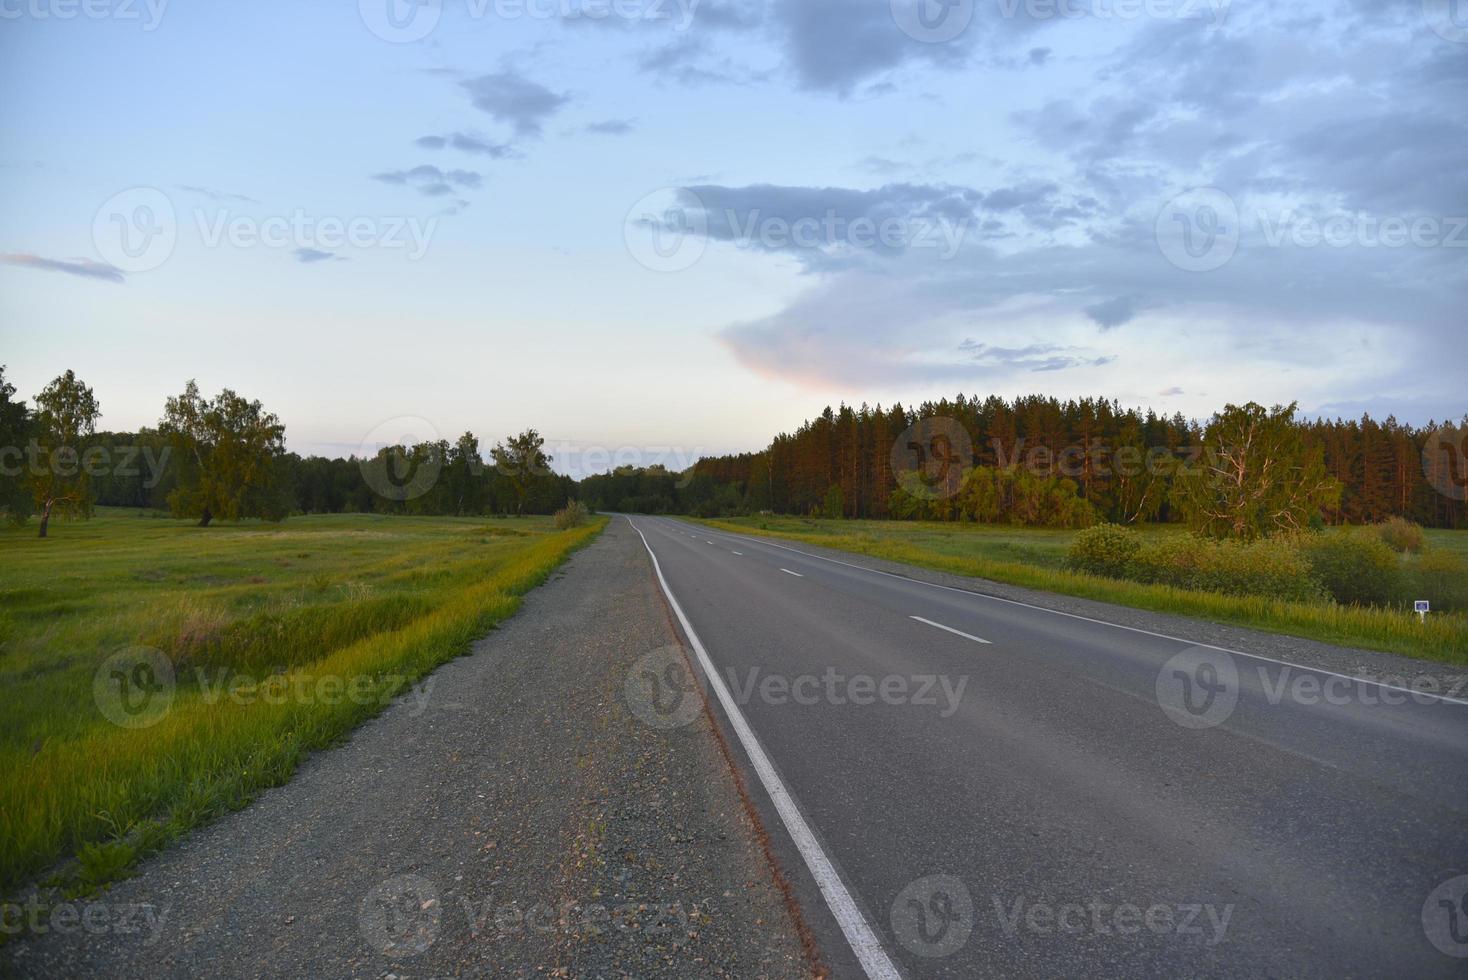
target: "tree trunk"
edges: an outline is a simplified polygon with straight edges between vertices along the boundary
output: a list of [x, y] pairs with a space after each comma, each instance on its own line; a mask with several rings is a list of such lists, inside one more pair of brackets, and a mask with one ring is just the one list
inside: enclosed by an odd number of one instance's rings
[[204, 508], [202, 512], [200, 520], [198, 524], [199, 527], [206, 527], [210, 524], [213, 515], [208, 508]]
[[49, 499], [45, 503], [39, 527], [39, 538], [47, 538], [49, 519], [54, 501]]

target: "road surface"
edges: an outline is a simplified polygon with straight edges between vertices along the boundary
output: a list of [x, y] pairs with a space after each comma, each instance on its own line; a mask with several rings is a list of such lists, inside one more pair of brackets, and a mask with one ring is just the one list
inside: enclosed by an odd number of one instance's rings
[[[764, 813], [766, 825], [835, 976], [993, 977], [1156, 976], [1427, 977], [1468, 975], [1468, 939], [1468, 850], [1468, 703], [1445, 688], [1417, 694], [1321, 669], [1190, 644], [1187, 640], [909, 578], [806, 552], [804, 547], [663, 518], [634, 517], [689, 641], [696, 677], [716, 705]], [[650, 688], [681, 682], [648, 674]]]

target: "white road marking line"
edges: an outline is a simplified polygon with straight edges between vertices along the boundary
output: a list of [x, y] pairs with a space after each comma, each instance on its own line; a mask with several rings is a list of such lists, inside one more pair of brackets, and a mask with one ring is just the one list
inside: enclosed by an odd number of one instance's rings
[[743, 553], [738, 551], [732, 551], [732, 554], [739, 556], [743, 556]]
[[[1311, 666], [1195, 641], [1162, 633], [1106, 621], [1025, 602], [926, 581], [805, 552], [763, 539], [753, 538], [759, 543], [807, 557], [915, 584], [1037, 610], [1055, 615], [1097, 624], [1265, 662], [1375, 686], [1387, 690], [1425, 697], [1448, 703], [1468, 706], [1468, 700], [1431, 693]], [[751, 539], [751, 535], [737, 535], [714, 531], [731, 537]]]
[[780, 571], [793, 576], [798, 577], [805, 577], [799, 573], [789, 570], [790, 569], [781, 568]]
[[834, 917], [867, 976], [873, 980], [900, 980], [900, 975], [800, 812], [716, 669], [710, 657], [668, 584], [656, 555], [639, 528], [628, 518], [629, 522], [641, 537], [650, 556], [661, 588], [697, 655], [709, 684], [716, 694], [754, 769], [823, 895]]
[[988, 644], [992, 645], [990, 641], [961, 631], [945, 625], [919, 616], [914, 615], [909, 618], [917, 621], [982, 644]]

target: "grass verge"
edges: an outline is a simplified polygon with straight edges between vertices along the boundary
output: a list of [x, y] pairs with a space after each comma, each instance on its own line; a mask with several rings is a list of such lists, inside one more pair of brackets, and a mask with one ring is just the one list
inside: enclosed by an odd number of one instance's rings
[[[1063, 566], [1066, 545], [1074, 532], [923, 523], [811, 520], [796, 518], [761, 517], [700, 521], [709, 526], [733, 532], [786, 539], [960, 575], [1154, 611], [1188, 616], [1343, 645], [1406, 655], [1452, 664], [1468, 664], [1468, 616], [1458, 613], [1431, 615], [1424, 625], [1414, 614], [1388, 609], [1349, 607], [1327, 602], [1294, 602], [1258, 597], [1236, 597], [1151, 584], [1142, 584], [1067, 571]], [[1458, 535], [1443, 547], [1462, 547], [1468, 532], [1429, 532], [1435, 536]]]
[[[109, 514], [88, 523], [62, 525], [44, 542], [18, 532], [0, 532], [5, 561], [0, 569], [0, 677], [6, 704], [0, 731], [0, 894], [12, 893], [51, 868], [47, 883], [68, 895], [84, 894], [129, 872], [137, 859], [289, 778], [307, 752], [331, 745], [514, 612], [525, 594], [604, 528], [606, 520], [558, 532], [547, 518], [503, 521], [332, 516], [299, 518], [279, 527], [258, 525], [200, 529], [179, 522]], [[119, 649], [137, 650], [165, 669], [140, 679], [109, 667]], [[119, 724], [108, 719], [107, 706], [156, 698], [154, 709]]]

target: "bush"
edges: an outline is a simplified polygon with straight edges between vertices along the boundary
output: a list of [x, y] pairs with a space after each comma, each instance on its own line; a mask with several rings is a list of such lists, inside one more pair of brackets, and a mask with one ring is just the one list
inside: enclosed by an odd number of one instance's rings
[[1468, 565], [1459, 555], [1446, 550], [1433, 548], [1425, 551], [1411, 565], [1407, 574], [1411, 594], [1402, 597], [1407, 600], [1422, 599], [1430, 601], [1433, 611], [1468, 611]]
[[1394, 551], [1400, 553], [1420, 553], [1425, 545], [1425, 535], [1422, 527], [1413, 522], [1400, 517], [1394, 517], [1376, 526], [1375, 530], [1379, 538]]
[[1115, 524], [1100, 524], [1080, 531], [1075, 536], [1067, 552], [1067, 564], [1070, 568], [1087, 573], [1118, 578], [1132, 577], [1134, 561], [1141, 549], [1141, 540], [1133, 530]]
[[1194, 536], [1173, 536], [1143, 547], [1133, 563], [1134, 574], [1139, 580], [1170, 585], [1181, 588], [1239, 596], [1261, 596], [1298, 601], [1318, 600], [1324, 596], [1323, 588], [1297, 544], [1289, 538], [1268, 539], [1251, 542], [1217, 541]]
[[554, 522], [557, 529], [564, 530], [577, 527], [583, 524], [586, 518], [586, 510], [577, 500], [570, 500], [564, 508], [555, 512], [554, 517]]
[[1402, 576], [1396, 553], [1376, 535], [1359, 532], [1343, 531], [1337, 533], [1311, 536], [1304, 541], [1303, 550], [1313, 572], [1336, 601], [1343, 604], [1387, 606], [1401, 597]]

